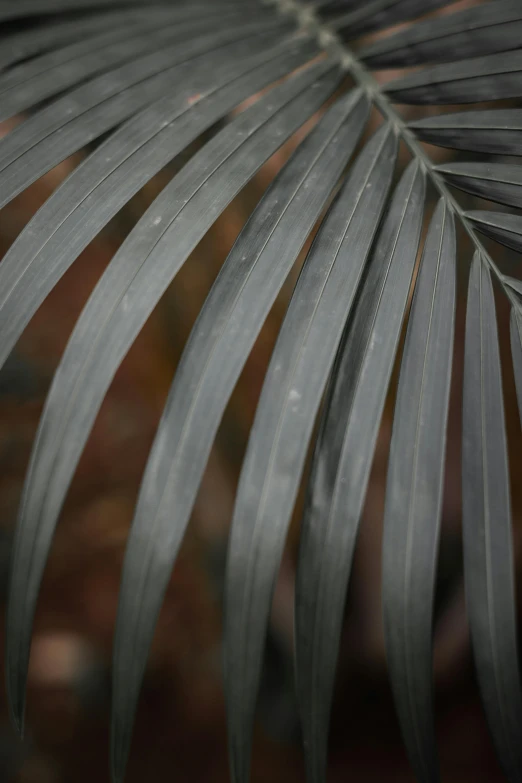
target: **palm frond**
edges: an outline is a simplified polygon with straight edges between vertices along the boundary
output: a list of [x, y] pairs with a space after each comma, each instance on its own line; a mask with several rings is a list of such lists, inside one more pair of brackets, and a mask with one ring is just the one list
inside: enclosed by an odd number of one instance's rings
[[[494, 743], [509, 780], [520, 780], [522, 711], [517, 659], [508, 464], [496, 317], [491, 275], [511, 304], [511, 344], [515, 379], [522, 416], [522, 283], [494, 261], [480, 234], [522, 252], [522, 167], [484, 156], [522, 155], [522, 12], [519, 0], [498, 0], [455, 11], [448, 0], [207, 1], [81, 0], [0, 0], [0, 121], [24, 115], [0, 141], [0, 208], [74, 152], [94, 146], [21, 232], [0, 263], [0, 361], [2, 365], [38, 307], [88, 244], [155, 175], [209, 131], [210, 136], [168, 183], [130, 233], [106, 269], [77, 322], [52, 383], [39, 426], [25, 482], [13, 549], [7, 620], [7, 690], [13, 722], [23, 729], [27, 672], [36, 602], [56, 525], [79, 460], [112, 379], [154, 307], [205, 233], [261, 166], [314, 115], [322, 114], [267, 190], [236, 241], [199, 315], [179, 364], [143, 478], [125, 558], [114, 649], [112, 764], [114, 780], [123, 779], [142, 679], [158, 614], [223, 412], [269, 312], [307, 240], [318, 229], [295, 287], [268, 369], [244, 461], [231, 528], [225, 587], [224, 669], [231, 768], [235, 783], [248, 781], [252, 731], [271, 600], [291, 515], [303, 477], [307, 488], [296, 583], [296, 674], [309, 783], [325, 781], [329, 722], [346, 592], [383, 410], [412, 289], [395, 406], [384, 516], [383, 591], [385, 636], [392, 690], [409, 756], [419, 782], [439, 780], [432, 702], [433, 613], [455, 322], [457, 239], [462, 232], [473, 249], [467, 311], [463, 404], [463, 515], [466, 595], [479, 684]], [[487, 106], [415, 118], [394, 105], [460, 105], [486, 102]], [[476, 159], [433, 161], [423, 142], [476, 154]], [[421, 242], [427, 184], [438, 200], [425, 241]], [[374, 77], [370, 69], [419, 67], [389, 81]], [[475, 197], [514, 208], [513, 213], [476, 209]], [[315, 446], [310, 478], [303, 473], [310, 445]], [[377, 131], [369, 121], [371, 107], [380, 115]], [[312, 433], [325, 396], [317, 436]], [[462, 206], [453, 189], [466, 193]]]

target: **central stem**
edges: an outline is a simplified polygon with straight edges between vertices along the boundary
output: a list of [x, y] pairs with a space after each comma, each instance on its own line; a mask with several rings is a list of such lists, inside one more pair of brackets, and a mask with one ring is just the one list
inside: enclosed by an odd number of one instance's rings
[[515, 294], [505, 280], [504, 276], [484, 246], [475, 229], [455, 197], [448, 188], [440, 174], [436, 170], [432, 161], [421, 144], [385, 94], [376, 80], [338, 35], [323, 24], [315, 12], [313, 6], [305, 6], [297, 0], [264, 0], [270, 4], [274, 4], [281, 13], [293, 15], [301, 27], [315, 34], [322, 48], [338, 59], [342, 66], [350, 73], [354, 80], [365, 92], [384, 118], [392, 125], [397, 135], [403, 140], [413, 157], [419, 160], [439, 195], [444, 198], [448, 207], [458, 218], [483, 262], [494, 274], [512, 305], [519, 311], [520, 305]]

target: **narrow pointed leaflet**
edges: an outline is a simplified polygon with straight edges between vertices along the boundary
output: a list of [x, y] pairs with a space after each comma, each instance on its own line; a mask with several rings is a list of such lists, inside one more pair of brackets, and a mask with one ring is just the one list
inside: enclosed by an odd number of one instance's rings
[[439, 533], [442, 508], [447, 423], [453, 351], [456, 281], [456, 242], [453, 216], [441, 198], [432, 219], [425, 244], [414, 294], [401, 365], [390, 450], [384, 515], [382, 596], [387, 660], [396, 708], [409, 757], [418, 781], [422, 783], [435, 783], [439, 777], [433, 725], [432, 680], [432, 623]]
[[[522, 280], [506, 275], [502, 275], [502, 282], [508, 286], [520, 296], [522, 297]], [[522, 300], [519, 301], [522, 303]]]
[[369, 263], [369, 269], [346, 327], [338, 353], [315, 451], [302, 529], [296, 580], [296, 612], [295, 629], [297, 692], [302, 722], [307, 778], [310, 783], [318, 783], [325, 779], [329, 718], [346, 589], [378, 431], [415, 263], [423, 217], [425, 177], [415, 162], [409, 166], [396, 189]]
[[518, 405], [521, 422], [522, 424], [522, 307], [518, 309], [512, 306], [510, 321], [511, 346], [513, 365], [517, 395]]
[[510, 494], [501, 369], [493, 288], [489, 271], [476, 253], [470, 272], [466, 320], [463, 402], [462, 474], [464, 569], [467, 611], [476, 671], [487, 720], [499, 758], [509, 781], [513, 782], [522, 780], [522, 705], [517, 640]]
[[225, 589], [225, 689], [233, 783], [246, 783], [249, 777], [251, 737], [271, 597], [315, 419], [346, 319], [351, 309], [390, 186], [397, 153], [397, 141], [391, 127], [384, 125], [362, 151], [339, 195], [329, 211], [311, 248], [293, 294], [266, 376], [241, 475], [230, 536]]
[[485, 152], [493, 154], [522, 155], [522, 109], [501, 109], [497, 110], [469, 111], [452, 114], [442, 114], [424, 118], [413, 122], [408, 125], [418, 138], [435, 145], [469, 151]]
[[462, 162], [455, 162], [435, 167], [437, 171], [452, 185], [461, 190], [491, 201], [522, 208], [522, 166], [504, 163]]
[[484, 210], [473, 210], [466, 213], [466, 217], [472, 222], [477, 230], [494, 240], [519, 252], [522, 252], [522, 217], [518, 214], [503, 213]]

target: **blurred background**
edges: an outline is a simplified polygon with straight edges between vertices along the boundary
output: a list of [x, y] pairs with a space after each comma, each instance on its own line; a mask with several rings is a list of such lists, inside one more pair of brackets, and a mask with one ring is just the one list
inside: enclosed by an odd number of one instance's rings
[[[317, 118], [313, 119], [265, 165], [216, 223], [180, 272], [146, 325], [113, 381], [67, 498], [40, 595], [32, 647], [25, 739], [19, 742], [8, 722], [3, 681], [0, 699], [0, 780], [21, 783], [109, 781], [109, 718], [111, 647], [125, 543], [141, 476], [173, 374], [191, 328], [212, 283], [245, 220], [280, 167]], [[127, 776], [129, 783], [146, 780], [228, 781], [228, 768], [221, 670], [221, 605], [227, 534], [239, 472], [263, 378], [304, 252], [266, 322], [227, 409], [209, 462], [186, 539], [176, 565], [156, 633], [142, 695]], [[413, 781], [401, 742], [387, 680], [381, 619], [380, 570], [381, 531], [387, 460], [393, 408], [392, 389], [382, 424], [348, 597], [332, 724], [329, 781]], [[11, 537], [32, 443], [49, 384], [76, 319], [105, 266], [143, 212], [189, 156], [204, 142], [204, 137], [153, 180], [118, 215], [79, 258], [38, 311], [0, 375], [0, 658], [3, 652], [5, 594]], [[462, 241], [456, 343], [436, 617], [435, 671], [437, 722], [442, 778], [453, 783], [502, 780], [480, 707], [469, 647], [462, 587], [460, 527], [460, 412], [465, 296], [470, 250]], [[252, 767], [252, 783], [304, 780], [292, 671], [293, 585], [299, 529], [298, 503], [276, 590], [260, 698]], [[0, 212], [0, 257], [38, 208], [86, 154], [87, 149], [55, 168]], [[512, 476], [521, 476], [522, 444], [510, 358], [507, 302], [497, 298]], [[513, 479], [515, 549], [519, 560], [522, 511], [520, 482]], [[494, 254], [505, 270], [517, 274], [516, 255], [495, 245]], [[452, 159], [452, 152], [430, 149], [438, 160]], [[463, 196], [462, 202], [479, 209], [484, 202]], [[1, 136], [12, 127], [4, 122]]]

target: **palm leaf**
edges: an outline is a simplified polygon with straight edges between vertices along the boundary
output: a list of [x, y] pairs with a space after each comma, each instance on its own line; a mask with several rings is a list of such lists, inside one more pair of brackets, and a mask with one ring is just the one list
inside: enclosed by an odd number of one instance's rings
[[[12, 244], [0, 265], [0, 363], [4, 362], [37, 308], [83, 250], [145, 184], [206, 132], [211, 136], [172, 179], [136, 225], [107, 268], [79, 318], [52, 383], [37, 434], [24, 487], [12, 555], [6, 641], [8, 699], [14, 723], [22, 729], [32, 625], [39, 589], [57, 521], [79, 459], [113, 376], [158, 300], [204, 234], [257, 170], [309, 118], [333, 102], [264, 195], [230, 253], [202, 309], [178, 368], [144, 475], [125, 560], [115, 643], [111, 762], [115, 779], [123, 778], [140, 687], [159, 610], [221, 417], [262, 325], [308, 237], [320, 223], [286, 313], [265, 380], [241, 475], [230, 537], [225, 596], [225, 683], [231, 767], [235, 783], [245, 783], [249, 777], [251, 737], [271, 599], [291, 515], [302, 478], [308, 483], [296, 588], [296, 669], [308, 780], [325, 781], [329, 721], [346, 590], [380, 422], [412, 281], [414, 290], [397, 390], [384, 519], [383, 594], [386, 643], [392, 687], [407, 750], [419, 781], [437, 780], [437, 755], [433, 733], [431, 631], [453, 340], [457, 228], [466, 235], [474, 250], [468, 302], [464, 391], [463, 498], [466, 591], [478, 678], [494, 743], [508, 778], [520, 780], [520, 708], [510, 527], [509, 477], [492, 274], [511, 305], [511, 345], [518, 400], [522, 404], [521, 287], [484, 248], [480, 234], [522, 252], [520, 168], [483, 155], [522, 155], [521, 50], [522, 11], [518, 0], [498, 0], [455, 11], [447, 0], [318, 0], [312, 3], [247, 0], [156, 0], [0, 0], [0, 118], [24, 116], [0, 141], [0, 207], [5, 205], [68, 156], [94, 143], [94, 148], [53, 194]], [[514, 103], [420, 117], [409, 123], [394, 104], [461, 105], [502, 100]], [[422, 227], [426, 181], [439, 199], [424, 245], [418, 276], [413, 275]], [[476, 159], [432, 161], [422, 142], [478, 154]], [[373, 105], [383, 124], [349, 165]], [[314, 425], [327, 389], [309, 481], [303, 474]], [[420, 67], [382, 85], [369, 69]], [[507, 205], [512, 213], [475, 209], [474, 197]], [[412, 160], [392, 188], [400, 144]], [[230, 120], [229, 113], [266, 88], [266, 94]], [[468, 193], [464, 209], [453, 189]]]

